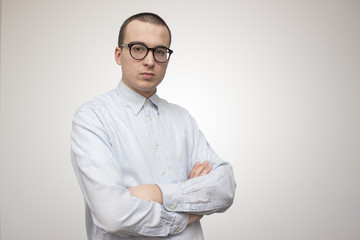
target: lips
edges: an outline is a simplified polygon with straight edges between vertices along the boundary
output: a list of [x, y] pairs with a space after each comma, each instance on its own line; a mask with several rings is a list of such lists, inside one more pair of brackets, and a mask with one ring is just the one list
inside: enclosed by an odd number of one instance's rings
[[140, 75], [146, 79], [148, 79], [152, 78], [155, 74], [151, 72], [142, 72]]

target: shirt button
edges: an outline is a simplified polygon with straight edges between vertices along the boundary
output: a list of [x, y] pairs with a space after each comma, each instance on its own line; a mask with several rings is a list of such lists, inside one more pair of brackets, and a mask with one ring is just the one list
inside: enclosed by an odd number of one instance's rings
[[157, 142], [154, 144], [157, 146], [161, 145]]
[[165, 175], [166, 173], [165, 169], [164, 171], [163, 169], [162, 174]]
[[180, 230], [178, 227], [176, 230], [177, 234]]
[[149, 101], [147, 100], [146, 99], [145, 104], [149, 104]]
[[175, 206], [174, 205], [170, 205], [169, 209], [170, 208], [172, 210], [174, 210]]
[[152, 119], [153, 118], [149, 117], [149, 121], [152, 121]]

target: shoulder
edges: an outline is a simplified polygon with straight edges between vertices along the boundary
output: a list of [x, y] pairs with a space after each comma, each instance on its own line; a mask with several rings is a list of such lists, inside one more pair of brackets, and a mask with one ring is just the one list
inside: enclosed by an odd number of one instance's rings
[[171, 103], [163, 99], [162, 98], [159, 104], [160, 111], [160, 115], [161, 114], [165, 115], [166, 118], [171, 119], [176, 123], [184, 125], [186, 129], [193, 128], [194, 126], [195, 120], [191, 115], [189, 111], [183, 107], [177, 104], [173, 103]]
[[95, 117], [100, 114], [116, 105], [116, 104], [120, 99], [115, 89], [110, 91], [109, 91], [91, 99], [81, 105], [76, 111], [74, 117], [75, 118], [83, 116], [89, 116]]
[[183, 117], [187, 117], [190, 115], [188, 110], [181, 106], [177, 104], [168, 102], [167, 100], [159, 98], [159, 107], [161, 110], [162, 111], [167, 114], [175, 114]]

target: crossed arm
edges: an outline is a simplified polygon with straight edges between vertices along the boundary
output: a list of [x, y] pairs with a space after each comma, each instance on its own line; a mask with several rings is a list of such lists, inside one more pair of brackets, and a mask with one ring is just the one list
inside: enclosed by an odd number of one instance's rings
[[[145, 185], [141, 185], [134, 187], [128, 189], [132, 195], [136, 197], [151, 202], [149, 201], [154, 201], [163, 204], [163, 196], [160, 188], [155, 184], [143, 184]], [[189, 179], [194, 178], [208, 174], [211, 170], [212, 166], [208, 161], [204, 161], [203, 163], [199, 163], [199, 162], [195, 164], [191, 172], [190, 171]], [[199, 215], [191, 214], [189, 216], [188, 225], [201, 219], [203, 215]]]

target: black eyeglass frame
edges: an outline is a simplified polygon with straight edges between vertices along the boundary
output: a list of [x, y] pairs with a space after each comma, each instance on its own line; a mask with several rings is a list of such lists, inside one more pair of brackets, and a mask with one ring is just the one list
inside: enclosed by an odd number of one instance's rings
[[[168, 61], [169, 60], [171, 55], [173, 52], [174, 51], [168, 48], [163, 46], [159, 46], [154, 48], [150, 48], [145, 45], [144, 43], [140, 42], [131, 42], [127, 44], [120, 44], [119, 47], [127, 47], [129, 48], [129, 52], [132, 58], [136, 60], [142, 60], [146, 58], [150, 49], [151, 50], [152, 50], [154, 60], [160, 63], [164, 63]], [[144, 46], [147, 50], [147, 51], [144, 57], [142, 58], [136, 58], [132, 55], [131, 50], [132, 46], [134, 46], [135, 45], [140, 45]], [[166, 49], [168, 54], [169, 54], [168, 58], [164, 61], [158, 61], [155, 56], [155, 50], [159, 48], [163, 48]]]

